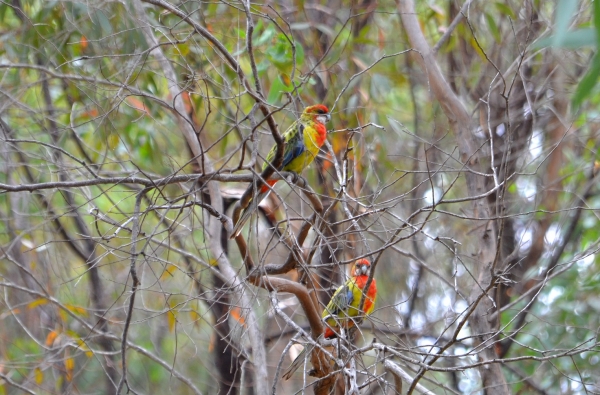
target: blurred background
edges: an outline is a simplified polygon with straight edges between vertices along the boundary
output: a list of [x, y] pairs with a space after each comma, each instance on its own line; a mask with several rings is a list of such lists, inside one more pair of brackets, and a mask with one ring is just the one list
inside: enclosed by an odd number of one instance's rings
[[[282, 134], [307, 105], [323, 102], [332, 112], [328, 141], [311, 167], [302, 174], [327, 209], [299, 246], [294, 236], [315, 211], [298, 186], [281, 181], [244, 230], [255, 265], [282, 264], [293, 251], [300, 263], [281, 277], [313, 286], [323, 306], [348, 275], [349, 264], [363, 255], [376, 262], [374, 277], [379, 291], [375, 312], [361, 323], [354, 354], [360, 394], [420, 393], [416, 383], [438, 394], [496, 393], [486, 380], [485, 348], [493, 354], [509, 393], [579, 394], [600, 392], [598, 338], [600, 297], [598, 204], [599, 91], [600, 59], [597, 53], [600, 7], [590, 1], [418, 1], [414, 16], [438, 63], [421, 63], [424, 53], [414, 49], [402, 20], [403, 0], [221, 2], [6, 0], [0, 6], [0, 394], [109, 394], [131, 390], [139, 394], [261, 394], [255, 382], [266, 366], [268, 391], [275, 394], [313, 392], [314, 380], [301, 371], [284, 383], [278, 376], [299, 350], [289, 342], [302, 339], [288, 319], [310, 332], [305, 314], [293, 294], [270, 293], [249, 283], [238, 244], [228, 238], [210, 207], [227, 216], [248, 185], [233, 176], [258, 172], [275, 139], [252, 92], [260, 92]], [[437, 66], [455, 97], [447, 99], [464, 107], [470, 118], [469, 129], [459, 130], [426, 71]], [[412, 378], [399, 387], [382, 363], [389, 358]], [[474, 331], [475, 319], [490, 321], [491, 332]], [[349, 392], [350, 383], [336, 385], [337, 393]], [[390, 345], [395, 355], [368, 344]], [[465, 139], [477, 151], [464, 153]], [[486, 309], [473, 311], [482, 299]]]

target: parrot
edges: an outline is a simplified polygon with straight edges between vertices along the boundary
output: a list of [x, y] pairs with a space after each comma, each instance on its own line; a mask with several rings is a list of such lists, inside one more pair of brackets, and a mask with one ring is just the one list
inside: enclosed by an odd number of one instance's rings
[[[287, 172], [301, 173], [306, 167], [312, 163], [326, 139], [327, 131], [325, 124], [330, 121], [329, 109], [324, 104], [317, 104], [305, 108], [299, 119], [292, 124], [283, 135], [285, 143], [284, 154], [282, 165], [275, 170]], [[278, 180], [268, 179], [253, 198], [247, 208], [243, 211], [234, 227], [230, 238], [235, 238], [241, 231], [243, 226], [257, 208], [260, 202], [267, 197], [271, 190]], [[262, 169], [264, 171], [274, 159], [277, 151], [277, 145], [273, 146], [268, 155]], [[253, 188], [252, 184], [249, 188]]]
[[[326, 339], [332, 339], [338, 336], [340, 328], [347, 329], [354, 327], [355, 323], [354, 318], [360, 315], [358, 310], [364, 289], [368, 280], [371, 265], [368, 259], [358, 259], [354, 264], [351, 271], [351, 277], [341, 286], [337, 289], [321, 315], [326, 327], [323, 336]], [[373, 312], [377, 295], [376, 280], [373, 278], [365, 297], [363, 309], [365, 315], [369, 315]], [[306, 353], [313, 350], [314, 345], [305, 348], [296, 358], [285, 371], [282, 377], [287, 381], [292, 375], [304, 362]]]

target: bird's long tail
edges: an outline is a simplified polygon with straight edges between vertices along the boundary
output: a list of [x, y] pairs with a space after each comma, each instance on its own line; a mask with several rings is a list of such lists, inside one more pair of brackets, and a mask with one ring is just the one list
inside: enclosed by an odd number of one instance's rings
[[[272, 188], [278, 180], [267, 180], [265, 183], [269, 185], [264, 185], [260, 188], [259, 192], [252, 200], [248, 206], [241, 214], [239, 219], [235, 225], [232, 233], [230, 237], [232, 239], [239, 235], [244, 225], [255, 211], [256, 211], [261, 201], [265, 199], [269, 194]], [[252, 188], [252, 184], [251, 186], [248, 188]]]
[[294, 372], [299, 368], [304, 365], [306, 357], [310, 355], [310, 353], [314, 347], [313, 345], [308, 345], [304, 347], [304, 348], [284, 372], [282, 376], [283, 379], [286, 380], [290, 379]]

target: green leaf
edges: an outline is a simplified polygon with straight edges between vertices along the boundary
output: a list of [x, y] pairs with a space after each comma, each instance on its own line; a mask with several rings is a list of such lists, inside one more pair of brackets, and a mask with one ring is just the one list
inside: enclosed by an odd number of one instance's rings
[[495, 5], [498, 10], [499, 11], [504, 14], [513, 19], [516, 19], [516, 16], [514, 12], [510, 7], [503, 3], [497, 2], [496, 1]]
[[578, 0], [559, 0], [555, 12], [555, 32], [554, 39], [552, 45], [556, 47], [561, 45], [565, 35], [567, 34], [570, 22], [578, 4]]
[[594, 6], [594, 25], [596, 29], [596, 37], [597, 43], [600, 43], [600, 2], [596, 1], [593, 2]]
[[[593, 28], [585, 28], [565, 33], [562, 38], [560, 43], [557, 47], [561, 48], [574, 49], [589, 46], [597, 46], [597, 30]], [[555, 47], [555, 36], [549, 36], [537, 41], [533, 47], [538, 49], [549, 46]]]
[[92, 34], [95, 39], [100, 39], [103, 35], [107, 35], [112, 33], [112, 27], [108, 18], [104, 12], [100, 10], [98, 10], [91, 14], [92, 22], [96, 25], [96, 29], [92, 29], [93, 34]]
[[295, 41], [296, 57], [296, 63], [295, 67], [300, 68], [304, 63], [305, 55], [303, 47], [299, 41]]
[[278, 77], [272, 80], [272, 84], [268, 96], [267, 101], [272, 104], [276, 103], [279, 99], [283, 91], [284, 92], [291, 92], [293, 89], [293, 85], [287, 86], [282, 79], [282, 75], [280, 73]]
[[8, 10], [8, 5], [4, 3], [0, 3], [0, 22], [3, 22], [6, 14], [7, 8]]
[[267, 59], [281, 71], [285, 73], [290, 73], [293, 66], [300, 67], [304, 61], [304, 51], [299, 42], [295, 42], [296, 54], [296, 65], [293, 64], [293, 51], [292, 46], [284, 34], [279, 34], [276, 39], [275, 43], [269, 47], [265, 52]]
[[270, 40], [275, 36], [276, 32], [274, 26], [270, 26], [265, 29], [265, 31], [256, 39], [254, 39], [253, 46], [258, 46], [263, 44]]
[[600, 57], [598, 51], [594, 56], [591, 63], [590, 67], [585, 75], [579, 83], [573, 96], [572, 100], [572, 104], [574, 109], [578, 108], [586, 97], [588, 96], [595, 86], [600, 75]]
[[500, 44], [501, 40], [500, 32], [496, 23], [493, 18], [489, 13], [485, 13], [485, 15], [488, 25], [493, 36], [496, 42]]

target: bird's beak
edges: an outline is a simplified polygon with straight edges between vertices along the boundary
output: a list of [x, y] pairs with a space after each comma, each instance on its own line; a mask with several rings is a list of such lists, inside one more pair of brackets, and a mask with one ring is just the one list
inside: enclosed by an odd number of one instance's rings
[[330, 114], [326, 114], [326, 123], [330, 122], [331, 120], [331, 116]]

